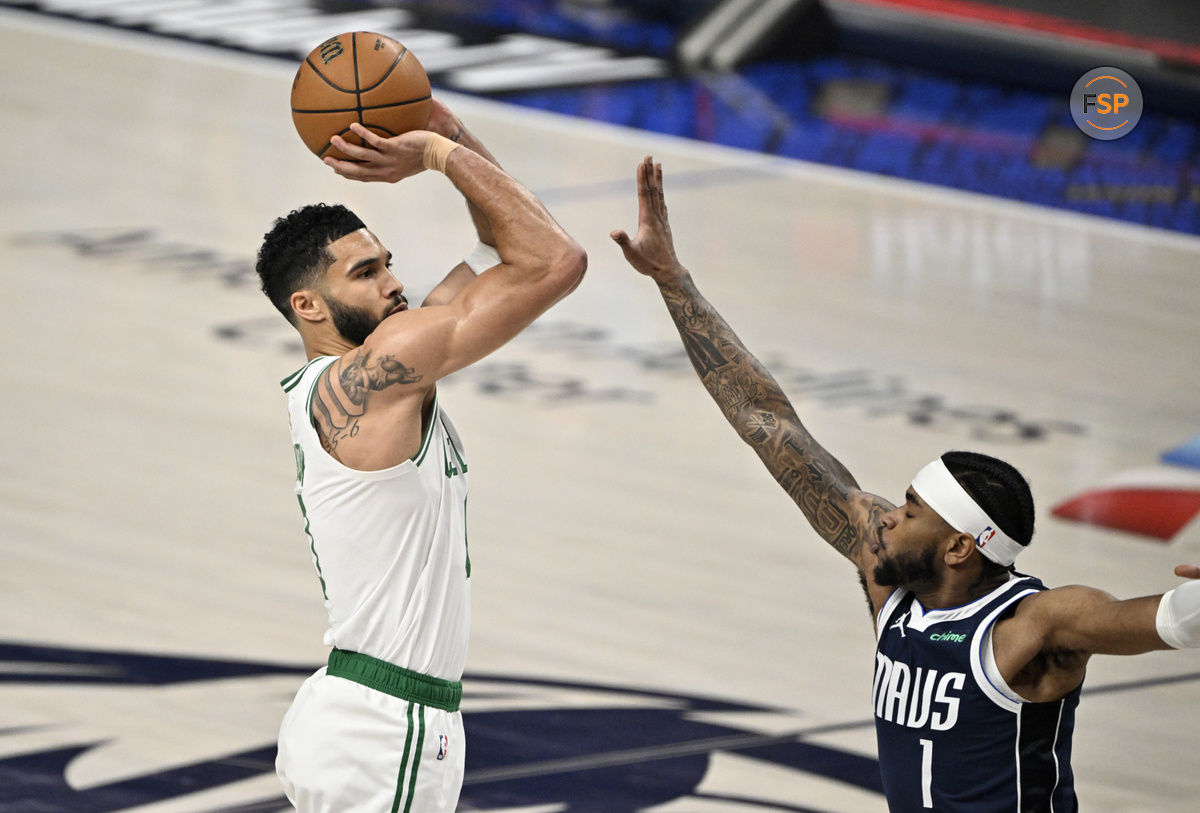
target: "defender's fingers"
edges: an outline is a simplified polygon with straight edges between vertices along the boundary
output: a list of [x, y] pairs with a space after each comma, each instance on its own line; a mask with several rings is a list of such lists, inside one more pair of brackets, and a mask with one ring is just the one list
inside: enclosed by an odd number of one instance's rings
[[648, 155], [638, 166], [637, 177], [639, 199], [650, 194], [650, 158]]

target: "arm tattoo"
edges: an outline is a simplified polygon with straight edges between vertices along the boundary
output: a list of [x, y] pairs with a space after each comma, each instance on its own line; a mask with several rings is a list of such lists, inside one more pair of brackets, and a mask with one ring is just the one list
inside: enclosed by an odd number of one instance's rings
[[[702, 380], [709, 374], [717, 371], [729, 363], [729, 359], [723, 354], [720, 347], [711, 335], [707, 334], [702, 328], [706, 320], [699, 314], [689, 301], [679, 303], [680, 317], [675, 320], [689, 358]], [[674, 318], [676, 311], [668, 298], [668, 305]]]
[[723, 318], [699, 292], [688, 277], [677, 283], [662, 284], [660, 289], [689, 358], [705, 388], [742, 439], [754, 449], [780, 485], [799, 506], [816, 532], [842, 555], [855, 560], [885, 509], [875, 501], [865, 502], [858, 493], [858, 484], [843, 465], [815, 440], [800, 421], [786, 395], [765, 367], [749, 352]]
[[366, 411], [368, 394], [396, 384], [418, 383], [424, 377], [389, 355], [373, 356], [371, 351], [359, 347], [352, 358], [344, 358], [332, 364], [323, 372], [318, 380], [313, 401], [313, 419], [324, 448], [334, 455], [339, 444], [344, 438], [357, 436], [359, 429], [359, 420]]

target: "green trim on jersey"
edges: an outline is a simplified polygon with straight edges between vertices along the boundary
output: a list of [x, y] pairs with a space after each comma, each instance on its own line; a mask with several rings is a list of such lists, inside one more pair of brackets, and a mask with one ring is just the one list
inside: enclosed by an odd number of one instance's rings
[[287, 393], [296, 386], [310, 366], [316, 362], [326, 358], [331, 358], [328, 356], [319, 356], [306, 363], [297, 371], [281, 380], [280, 385]]
[[[319, 558], [315, 548], [315, 540], [311, 532], [311, 526], [303, 496], [297, 492], [297, 498], [304, 522], [304, 532], [310, 542], [310, 548], [316, 568], [324, 599], [328, 600], [327, 590]], [[298, 444], [294, 444], [297, 472], [297, 484], [302, 487], [305, 473], [305, 461], [302, 447]]]
[[436, 424], [440, 419], [438, 404], [438, 397], [435, 389], [430, 415], [431, 419], [422, 440], [421, 445], [416, 455], [411, 458], [419, 467], [424, 459], [429, 449]]
[[464, 525], [463, 534], [466, 560], [465, 564], [466, 578], [470, 580], [471, 574], [471, 562], [469, 552], [469, 539], [467, 525], [467, 507], [468, 497], [464, 496], [463, 508], [464, 516]]
[[458, 449], [453, 436], [439, 414], [438, 418], [441, 423], [447, 439], [447, 444], [449, 448], [447, 452], [445, 466], [445, 473], [447, 477], [451, 477], [461, 474], [467, 473], [468, 467], [464, 459]]
[[304, 521], [304, 532], [310, 542], [310, 550], [312, 554], [322, 592], [323, 600], [328, 600], [327, 588], [320, 562], [319, 556], [315, 548], [315, 540], [310, 529], [310, 521], [307, 515], [307, 510], [302, 496], [297, 493], [297, 498], [302, 514]]
[[[327, 586], [324, 578], [319, 556], [316, 550], [314, 537], [311, 532], [311, 524], [307, 512], [307, 508], [301, 494], [297, 492], [297, 498], [304, 522], [304, 532], [310, 543], [310, 549], [317, 572], [324, 600], [328, 601]], [[326, 355], [317, 357], [304, 365], [300, 370], [280, 382], [285, 392], [289, 392], [297, 386], [306, 372], [313, 364], [326, 359], [336, 359], [336, 357]], [[297, 468], [297, 484], [302, 487], [304, 482], [305, 464], [303, 450], [300, 445], [293, 443]], [[306, 404], [306, 413], [311, 417], [311, 406], [316, 387], [316, 380], [309, 391]]]

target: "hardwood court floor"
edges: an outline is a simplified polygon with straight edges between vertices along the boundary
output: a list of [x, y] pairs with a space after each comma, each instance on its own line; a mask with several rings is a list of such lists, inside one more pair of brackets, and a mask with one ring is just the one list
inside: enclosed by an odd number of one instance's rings
[[[846, 777], [875, 750], [869, 719], [872, 632], [852, 569], [824, 545], [724, 423], [687, 366], [654, 287], [627, 268], [607, 232], [636, 223], [632, 168], [648, 152], [663, 162], [679, 252], [706, 293], [778, 376], [812, 430], [868, 488], [897, 499], [918, 467], [946, 448], [972, 448], [1010, 458], [1028, 473], [1040, 502], [1039, 533], [1022, 566], [1053, 584], [1083, 582], [1129, 597], [1173, 587], [1172, 565], [1200, 559], [1200, 530], [1194, 522], [1168, 545], [1052, 518], [1049, 508], [1111, 476], [1157, 465], [1159, 454], [1200, 432], [1198, 239], [450, 97], [450, 103], [590, 252], [583, 286], [510, 347], [442, 385], [442, 401], [465, 437], [472, 479], [471, 542], [474, 618], [464, 709], [490, 750], [465, 787], [463, 809], [556, 812], [647, 808], [659, 813], [759, 810], [883, 811], [883, 798]], [[304, 673], [323, 660], [323, 611], [298, 512], [280, 379], [302, 363], [288, 328], [256, 290], [249, 263], [272, 218], [311, 200], [343, 201], [356, 209], [396, 254], [396, 272], [417, 297], [474, 244], [461, 200], [441, 177], [422, 176], [392, 187], [343, 182], [303, 150], [286, 110], [291, 65], [0, 13], [3, 209], [0, 260], [7, 297], [1, 416], [8, 448], [0, 459], [0, 772], [0, 810], [272, 810], [281, 796], [268, 762], [279, 719]], [[1073, 764], [1084, 810], [1180, 812], [1195, 810], [1199, 659], [1194, 652], [1094, 660], [1079, 715]], [[670, 712], [684, 739], [639, 752], [644, 732], [570, 723], [597, 706]], [[506, 719], [513, 737], [577, 759], [522, 771], [502, 750]], [[747, 746], [789, 732], [836, 768]], [[682, 775], [688, 753], [705, 758], [684, 792], [654, 785]], [[698, 726], [743, 737], [696, 746]]]

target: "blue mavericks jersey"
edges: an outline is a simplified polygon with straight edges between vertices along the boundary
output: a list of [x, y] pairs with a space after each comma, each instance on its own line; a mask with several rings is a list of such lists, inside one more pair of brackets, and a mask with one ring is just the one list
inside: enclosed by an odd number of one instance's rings
[[931, 810], [956, 813], [1023, 813], [1037, 811], [1072, 813], [1078, 810], [1069, 758], [1079, 687], [1058, 702], [1030, 703], [1018, 697], [1000, 680], [991, 657], [991, 632], [994, 622], [1026, 596], [1047, 588], [1036, 578], [1014, 575], [1007, 583], [965, 606], [926, 611], [909, 591], [900, 588], [887, 599], [878, 617], [878, 643], [872, 696], [882, 779], [890, 810], [897, 813]]

